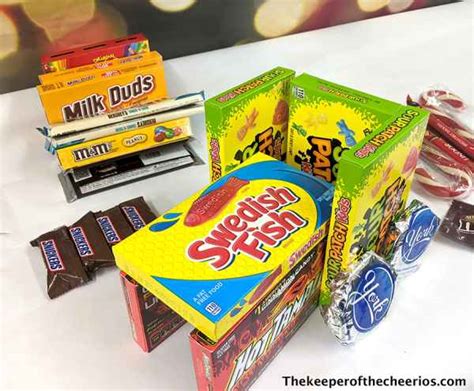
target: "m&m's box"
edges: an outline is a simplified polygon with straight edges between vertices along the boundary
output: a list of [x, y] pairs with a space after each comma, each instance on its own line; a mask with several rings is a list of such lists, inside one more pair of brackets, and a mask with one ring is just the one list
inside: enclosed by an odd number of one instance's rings
[[155, 121], [149, 119], [143, 118], [142, 125], [133, 130], [117, 132], [111, 135], [61, 148], [55, 151], [61, 168], [65, 171], [75, 168], [87, 166], [96, 163], [142, 151], [168, 144], [186, 140], [192, 136], [191, 126], [189, 117], [184, 117], [161, 123], [155, 123]]
[[297, 267], [304, 256], [317, 245], [325, 240], [333, 193], [333, 185], [293, 168], [268, 156], [259, 153], [246, 161], [237, 168], [189, 198], [113, 248], [117, 266], [213, 341], [217, 341], [236, 324], [277, 284], [292, 270]]

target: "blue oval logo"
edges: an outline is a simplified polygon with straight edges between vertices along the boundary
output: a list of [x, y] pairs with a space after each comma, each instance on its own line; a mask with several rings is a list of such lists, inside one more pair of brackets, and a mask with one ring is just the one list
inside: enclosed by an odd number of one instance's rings
[[382, 262], [378, 261], [372, 263], [363, 270], [359, 278], [353, 286], [354, 290], [349, 296], [348, 304], [353, 308], [351, 313], [354, 326], [357, 331], [364, 333], [369, 331], [376, 327], [386, 315], [390, 307], [393, 298], [395, 277], [388, 265]]
[[437, 231], [440, 221], [438, 217], [432, 213], [428, 207], [423, 207], [417, 211], [411, 216], [408, 229], [405, 234], [403, 239], [401, 248], [402, 260], [405, 264], [410, 264], [416, 261], [426, 249], [426, 248]]

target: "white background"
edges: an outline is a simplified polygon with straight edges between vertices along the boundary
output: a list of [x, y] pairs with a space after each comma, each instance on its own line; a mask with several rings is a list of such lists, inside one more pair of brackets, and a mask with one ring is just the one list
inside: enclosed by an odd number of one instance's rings
[[[33, 128], [46, 123], [35, 89], [0, 96], [1, 194], [1, 342], [0, 383], [4, 388], [55, 389], [194, 389], [195, 383], [187, 337], [191, 328], [188, 324], [150, 354], [143, 353], [132, 339], [117, 270], [109, 270], [98, 276], [96, 280], [55, 300], [49, 300], [45, 293], [46, 278], [40, 254], [27, 243], [40, 234], [60, 225], [73, 223], [87, 211], [106, 209], [126, 199], [142, 195], [160, 212], [169, 209], [206, 184], [209, 172], [204, 164], [89, 197], [71, 204], [66, 203], [56, 175], [58, 169], [54, 158], [44, 151], [42, 138]], [[166, 72], [171, 95], [203, 90], [211, 96], [278, 65], [309, 73], [402, 103], [407, 93], [415, 93], [432, 84], [443, 83], [473, 104], [473, 3], [465, 2], [385, 17], [167, 61]], [[283, 388], [282, 375], [326, 377], [356, 377], [360, 375], [412, 377], [464, 377], [472, 380], [472, 273], [473, 253], [452, 242], [438, 237], [424, 257], [424, 265], [418, 273], [405, 280], [399, 290], [389, 318], [371, 335], [350, 348], [340, 346], [325, 327], [318, 311], [314, 313], [254, 385], [255, 389]], [[193, 119], [197, 147], [202, 154], [206, 153], [203, 115]], [[424, 198], [442, 218], [450, 202]]]

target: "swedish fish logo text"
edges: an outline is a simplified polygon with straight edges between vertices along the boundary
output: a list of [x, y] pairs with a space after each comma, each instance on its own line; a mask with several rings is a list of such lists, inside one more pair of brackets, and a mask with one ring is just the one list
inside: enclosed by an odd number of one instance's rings
[[308, 221], [304, 219], [292, 210], [280, 210], [289, 205], [297, 203], [300, 199], [289, 189], [285, 187], [269, 187], [261, 194], [254, 197], [248, 197], [238, 202], [235, 212], [222, 218], [205, 238], [194, 241], [187, 247], [187, 255], [194, 262], [208, 262], [211, 267], [216, 270], [222, 270], [230, 266], [238, 254], [244, 254], [260, 262], [265, 262], [272, 253], [264, 247], [275, 248], [301, 228], [307, 225]]

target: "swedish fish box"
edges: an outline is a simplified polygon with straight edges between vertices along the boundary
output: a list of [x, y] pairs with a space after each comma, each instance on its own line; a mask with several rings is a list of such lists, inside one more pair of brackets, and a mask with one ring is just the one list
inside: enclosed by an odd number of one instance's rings
[[241, 321], [216, 343], [208, 339], [196, 329], [190, 333], [190, 341], [197, 384], [200, 391], [215, 390], [247, 390], [305, 321], [317, 306], [319, 297], [325, 246], [324, 242], [314, 248], [303, 257], [298, 266], [294, 268], [262, 298], [258, 305], [253, 308]]
[[49, 124], [68, 122], [126, 108], [132, 106], [162, 99], [167, 96], [167, 92], [163, 64], [152, 59], [141, 63], [136, 63], [128, 68], [117, 70], [106, 70], [102, 73], [87, 74], [84, 80], [79, 80], [75, 83], [68, 85], [60, 81], [53, 83], [37, 86], [40, 97]]
[[376, 131], [365, 138], [343, 154], [339, 163], [339, 175], [336, 183], [327, 249], [321, 294], [321, 304], [325, 305], [330, 303], [330, 284], [339, 272], [344, 271], [364, 253], [369, 250], [379, 251], [384, 247], [389, 225], [395, 214], [404, 207], [411, 185], [428, 119], [428, 112], [414, 107], [401, 106], [397, 114], [388, 120]]
[[354, 146], [358, 142], [374, 131], [389, 118], [400, 109], [400, 105], [371, 95], [329, 82], [307, 74], [303, 74], [292, 80], [291, 87], [287, 162], [291, 165], [334, 184], [337, 177], [339, 162], [343, 152]]
[[249, 312], [270, 289], [299, 264], [300, 260], [326, 237], [333, 190], [332, 185], [294, 169], [284, 163], [259, 153], [231, 172], [194, 195], [138, 232], [117, 245], [113, 249], [118, 267], [155, 295], [159, 299], [215, 342]]
[[163, 62], [162, 57], [157, 51], [153, 51], [134, 55], [129, 57], [115, 58], [108, 60], [60, 71], [42, 74], [38, 76], [41, 84], [49, 84], [58, 82], [62, 82], [65, 87], [87, 81], [91, 74], [100, 74], [107, 70], [119, 70], [128, 67], [133, 66], [137, 63], [149, 61], [153, 61], [158, 64]]
[[158, 124], [154, 123], [155, 121], [144, 118], [141, 126], [134, 130], [120, 132], [107, 136], [66, 147], [56, 150], [57, 157], [60, 165], [63, 171], [88, 165], [110, 159], [134, 153], [163, 145], [185, 140], [192, 136], [190, 121], [188, 117], [184, 117]]
[[285, 161], [287, 142], [289, 83], [294, 76], [294, 71], [286, 68], [277, 67], [214, 97], [205, 101], [205, 110], [210, 172], [211, 181], [217, 180], [247, 159], [258, 152], [262, 152], [279, 160]]

